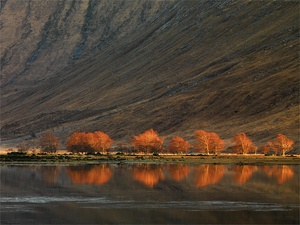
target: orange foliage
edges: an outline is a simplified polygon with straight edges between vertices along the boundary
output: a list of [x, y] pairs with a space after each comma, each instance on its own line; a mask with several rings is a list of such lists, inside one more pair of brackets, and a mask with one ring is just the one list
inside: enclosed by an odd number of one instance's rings
[[152, 129], [149, 129], [143, 133], [132, 138], [132, 144], [135, 150], [141, 152], [147, 153], [154, 152], [159, 152], [163, 150], [163, 145], [164, 139], [163, 137], [159, 137], [158, 133]]
[[210, 144], [212, 153], [217, 154], [221, 152], [224, 148], [225, 144], [224, 145], [224, 140], [221, 139], [218, 134], [217, 134], [213, 132], [211, 132], [210, 135]]
[[74, 132], [67, 142], [67, 149], [72, 152], [85, 152], [90, 151], [86, 136], [87, 135], [83, 132]]
[[264, 154], [266, 154], [272, 149], [273, 143], [271, 142], [267, 142], [266, 144], [261, 147], [260, 152]]
[[184, 140], [183, 138], [179, 137], [174, 137], [174, 139], [173, 137], [169, 143], [168, 151], [171, 153], [187, 153], [190, 147], [190, 146], [189, 142]]
[[108, 150], [113, 142], [113, 141], [110, 137], [110, 136], [103, 132], [97, 131], [93, 133], [94, 139], [94, 143], [93, 148], [98, 152], [103, 152]]
[[234, 178], [234, 179], [237, 184], [243, 184], [247, 182], [251, 177], [254, 172], [258, 170], [257, 167], [258, 166], [237, 166], [233, 169], [235, 173]]
[[196, 186], [199, 187], [203, 187], [210, 184], [214, 184], [220, 181], [220, 180], [223, 176], [225, 171], [225, 167], [221, 165], [200, 165], [195, 168], [196, 178]]
[[187, 177], [190, 172], [190, 166], [186, 165], [169, 165], [169, 172], [171, 176], [174, 180], [178, 182], [182, 180]]
[[140, 165], [133, 169], [133, 177], [138, 181], [144, 184], [149, 187], [152, 187], [158, 183], [160, 179], [161, 180], [164, 179], [164, 176], [162, 171], [161, 168], [154, 168], [150, 166], [152, 165]]
[[203, 130], [198, 130], [196, 131], [195, 132], [195, 143], [194, 147], [195, 151], [208, 154], [212, 153], [216, 154], [221, 152], [221, 151], [224, 147], [224, 142], [219, 136], [219, 135], [213, 132], [207, 132]]
[[288, 138], [284, 135], [282, 134], [278, 134], [274, 142], [273, 141], [273, 146], [277, 154], [278, 153], [284, 155], [285, 155], [286, 151], [291, 150], [293, 149], [294, 141]]
[[71, 179], [73, 183], [78, 184], [95, 184], [100, 185], [104, 184], [108, 182], [112, 176], [112, 173], [108, 165], [99, 165], [101, 166], [96, 166], [92, 168], [71, 168], [67, 168], [67, 173], [68, 175]]
[[294, 173], [293, 168], [292, 168], [288, 166], [283, 166], [267, 167], [268, 166], [262, 168], [262, 170], [270, 177], [274, 177], [279, 184], [281, 184], [291, 179], [294, 175]]
[[74, 132], [70, 138], [67, 143], [67, 148], [69, 151], [76, 152], [89, 152], [94, 151], [99, 152], [103, 152], [108, 150], [113, 141], [108, 135], [102, 132], [98, 131], [97, 131], [93, 133], [75, 132]]
[[246, 154], [248, 153], [252, 150], [256, 150], [257, 147], [253, 144], [251, 139], [247, 137], [245, 133], [238, 133], [240, 134], [236, 134], [232, 139], [232, 141], [236, 144], [233, 147], [233, 148], [237, 154], [238, 153]]

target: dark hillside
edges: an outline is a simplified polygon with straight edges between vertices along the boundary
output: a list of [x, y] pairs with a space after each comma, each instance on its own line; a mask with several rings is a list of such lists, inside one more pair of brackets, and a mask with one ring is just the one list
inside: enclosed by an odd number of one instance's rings
[[[22, 17], [14, 22], [15, 27], [22, 27], [17, 39], [13, 39], [7, 24], [13, 23], [7, 13], [25, 10], [19, 3], [8, 1], [2, 6], [1, 15], [2, 24], [1, 33], [8, 32], [4, 43], [2, 63], [1, 124], [1, 135], [3, 140], [10, 140], [30, 134], [42, 132], [51, 129], [64, 140], [73, 131], [101, 130], [108, 133], [115, 139], [124, 140], [151, 127], [166, 136], [179, 135], [191, 137], [195, 129], [211, 130], [220, 134], [222, 138], [231, 138], [236, 132], [245, 131], [258, 145], [273, 138], [278, 133], [283, 133], [296, 141], [299, 135], [299, 1], [125, 1], [89, 1], [80, 4], [75, 1], [52, 1], [48, 8], [29, 3], [26, 19]], [[41, 28], [37, 30], [27, 28], [34, 26]], [[35, 19], [38, 13], [40, 17], [39, 23]]]

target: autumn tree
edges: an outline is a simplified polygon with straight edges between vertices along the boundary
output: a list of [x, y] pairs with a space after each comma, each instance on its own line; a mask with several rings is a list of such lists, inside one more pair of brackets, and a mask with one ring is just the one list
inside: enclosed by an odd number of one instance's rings
[[245, 133], [237, 133], [232, 139], [232, 141], [234, 144], [233, 148], [237, 154], [238, 153], [246, 154], [253, 150], [257, 148], [252, 142], [253, 141], [249, 138], [247, 136]]
[[224, 145], [224, 140], [221, 139], [217, 133], [211, 132], [210, 135], [210, 145], [212, 153], [217, 154], [221, 152], [224, 148], [225, 144]]
[[181, 137], [177, 137], [179, 136], [172, 138], [170, 142], [169, 143], [168, 151], [171, 153], [175, 154], [176, 153], [187, 153], [191, 147], [188, 141], [186, 141]]
[[153, 152], [155, 153], [160, 152], [163, 150], [163, 146], [164, 138], [159, 136], [157, 132], [152, 129], [149, 129], [143, 133], [133, 137], [132, 140], [132, 144], [135, 150], [141, 152], [148, 153]]
[[98, 152], [102, 152], [106, 151], [108, 152], [113, 141], [108, 134], [105, 133], [100, 131], [95, 131], [93, 134], [94, 141], [94, 145], [93, 146], [94, 150]]
[[44, 134], [43, 134], [40, 139], [40, 143], [41, 149], [43, 152], [55, 153], [58, 149], [58, 139], [52, 132], [48, 132]]
[[282, 134], [278, 134], [274, 142], [273, 143], [273, 147], [277, 153], [284, 155], [288, 150], [292, 150], [293, 149], [294, 141], [290, 139], [284, 135]]
[[72, 152], [75, 153], [83, 152], [87, 152], [91, 151], [91, 147], [88, 141], [86, 133], [82, 132], [74, 132], [68, 140], [67, 143], [67, 150]]
[[67, 143], [67, 149], [72, 152], [102, 152], [107, 151], [110, 147], [113, 141], [109, 136], [103, 132], [97, 131], [93, 133], [89, 132], [88, 133], [82, 132], [74, 132], [70, 138]]
[[224, 142], [219, 136], [219, 135], [213, 132], [207, 132], [203, 130], [196, 130], [195, 133], [194, 138], [195, 136], [195, 142], [194, 147], [195, 151], [202, 153], [210, 154], [211, 153], [217, 154], [218, 153], [224, 148]]
[[265, 144], [260, 148], [260, 152], [264, 154], [267, 154], [273, 147], [273, 143], [272, 142], [268, 142]]

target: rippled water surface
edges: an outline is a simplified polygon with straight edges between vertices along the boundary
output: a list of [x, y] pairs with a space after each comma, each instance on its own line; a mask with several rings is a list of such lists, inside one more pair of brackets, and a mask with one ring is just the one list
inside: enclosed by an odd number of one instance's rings
[[208, 165], [178, 165], [126, 164], [122, 165], [112, 164], [103, 164], [95, 166], [1, 166], [1, 224], [299, 224], [299, 166], [262, 166]]

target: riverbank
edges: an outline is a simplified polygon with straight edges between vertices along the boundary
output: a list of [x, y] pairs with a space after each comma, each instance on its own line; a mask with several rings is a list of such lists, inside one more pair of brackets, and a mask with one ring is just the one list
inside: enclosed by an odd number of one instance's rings
[[0, 165], [24, 165], [31, 164], [29, 165], [40, 164], [46, 165], [48, 164], [53, 165], [57, 164], [76, 165], [91, 164], [114, 163], [152, 163], [185, 164], [226, 164], [249, 165], [300, 165], [300, 155], [275, 156], [255, 155], [240, 155], [232, 154], [210, 155], [150, 155], [134, 154], [130, 155], [120, 154], [98, 154], [94, 155], [76, 154], [28, 154], [12, 153], [10, 154], [4, 154], [0, 155]]

